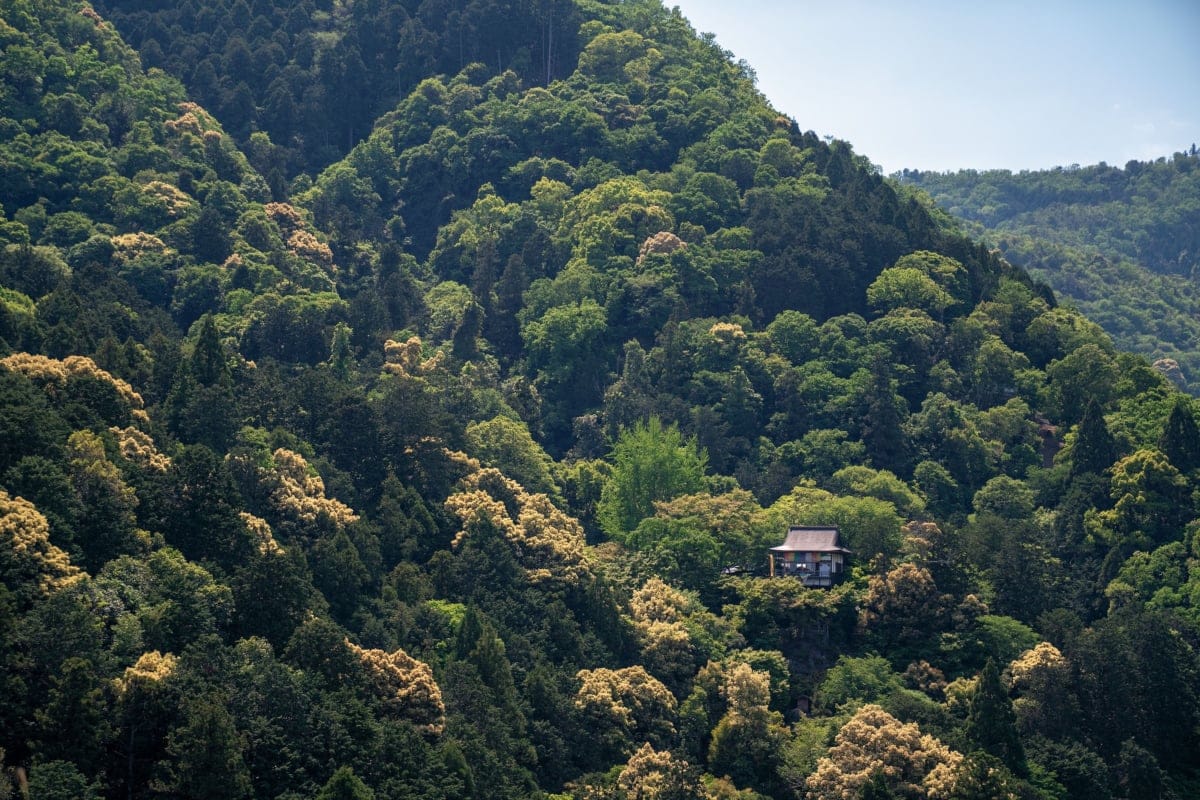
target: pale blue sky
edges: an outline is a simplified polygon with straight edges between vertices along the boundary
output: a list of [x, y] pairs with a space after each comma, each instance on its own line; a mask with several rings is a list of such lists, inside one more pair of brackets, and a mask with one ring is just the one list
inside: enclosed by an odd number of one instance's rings
[[698, 31], [715, 33], [718, 44], [755, 68], [760, 89], [777, 109], [796, 119], [802, 129], [847, 140], [888, 174], [905, 167], [938, 170], [965, 168], [1035, 169], [1105, 161], [1111, 165], [1166, 156], [1200, 142], [1200, 0], [958, 0], [795, 0], [665, 0], [678, 7]]

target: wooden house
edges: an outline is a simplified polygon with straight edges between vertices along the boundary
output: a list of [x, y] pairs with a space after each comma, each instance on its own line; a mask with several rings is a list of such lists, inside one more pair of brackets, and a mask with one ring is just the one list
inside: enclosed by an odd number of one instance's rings
[[852, 552], [841, 545], [838, 527], [791, 526], [783, 544], [770, 549], [769, 575], [773, 577], [793, 577], [801, 579], [807, 587], [831, 587], [841, 582], [845, 576], [845, 559]]

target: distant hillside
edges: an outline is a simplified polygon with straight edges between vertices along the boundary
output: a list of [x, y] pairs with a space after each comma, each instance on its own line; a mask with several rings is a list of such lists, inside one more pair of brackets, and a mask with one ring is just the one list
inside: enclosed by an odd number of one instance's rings
[[950, 214], [978, 223], [973, 230], [998, 246], [1009, 260], [1028, 268], [1112, 335], [1119, 346], [1155, 359], [1177, 360], [1187, 381], [1200, 384], [1200, 160], [1193, 145], [1190, 151], [1151, 162], [1130, 161], [1123, 169], [1104, 165], [1013, 174], [1007, 171], [941, 173], [905, 171], [895, 177], [924, 189]]

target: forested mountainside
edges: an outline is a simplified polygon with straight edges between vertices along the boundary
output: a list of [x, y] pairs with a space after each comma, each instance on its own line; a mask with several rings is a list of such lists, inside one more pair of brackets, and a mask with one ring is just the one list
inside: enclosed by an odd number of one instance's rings
[[[76, 0], [0, 0], [0, 750], [0, 798], [182, 798], [1182, 798], [1198, 794], [1200, 408], [1141, 357], [1120, 352], [1099, 328], [999, 254], [959, 233], [923, 194], [885, 181], [844, 142], [824, 140], [768, 107], [743, 66], [657, 1], [619, 2], [323, 5], [110, 3], [102, 12]], [[768, 574], [768, 553], [794, 525], [838, 526], [851, 568], [830, 588]], [[293, 127], [271, 129], [272, 64], [296, 80]], [[355, 41], [367, 75], [391, 75], [387, 88], [333, 79]], [[245, 104], [204, 93], [200, 63]]]
[[1200, 157], [1193, 144], [1190, 150], [1148, 162], [1130, 161], [1123, 169], [1106, 165], [1017, 173], [998, 171], [943, 173], [904, 171], [897, 178], [927, 190], [948, 213], [977, 223], [969, 228], [974, 234], [994, 242], [1006, 258], [1029, 269], [1111, 335], [1118, 347], [1162, 361], [1159, 366], [1194, 394], [1200, 391]]

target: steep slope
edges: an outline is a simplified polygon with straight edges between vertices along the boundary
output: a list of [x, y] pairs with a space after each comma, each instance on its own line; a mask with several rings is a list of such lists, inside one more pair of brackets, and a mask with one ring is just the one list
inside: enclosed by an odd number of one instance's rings
[[[842, 142], [825, 142], [767, 107], [744, 70], [660, 2], [572, 3], [579, 25], [556, 45], [579, 56], [549, 85], [505, 64], [469, 64], [455, 75], [425, 73], [363, 141], [281, 203], [213, 116], [158, 70], [143, 71], [110, 24], [80, 1], [0, 2], [4, 262], [0, 280], [0, 676], [0, 795], [27, 780], [31, 797], [524, 798], [560, 792], [579, 797], [838, 797], [873, 791], [917, 797], [1104, 797], [1140, 791], [1194, 795], [1198, 625], [1196, 510], [1200, 447], [1196, 405], [1020, 270], [947, 226], [923, 195], [899, 193]], [[792, 524], [838, 525], [855, 567], [831, 590], [764, 576], [767, 552]], [[385, 31], [400, 7], [341, 2], [313, 20], [332, 41], [352, 18]], [[274, 12], [262, 3], [194, 9], [216, 31]], [[442, 70], [444, 41], [404, 55]], [[529, 47], [529, 30], [503, 34], [501, 55]], [[453, 6], [469, 17], [494, 5]]]
[[577, 53], [574, 34], [580, 20], [575, 4], [561, 0], [530, 2], [365, 2], [343, 3], [322, 0], [293, 3], [237, 1], [150, 3], [139, 0], [102, 0], [95, 5], [140, 53], [146, 68], [158, 67], [179, 78], [194, 99], [218, 115], [228, 130], [244, 145], [281, 200], [286, 199], [286, 181], [298, 173], [314, 171], [337, 159], [369, 133], [375, 118], [387, 111], [429, 74], [457, 72], [471, 62], [484, 62], [497, 69], [511, 69], [528, 83], [545, 83], [572, 71]]
[[978, 223], [977, 232], [995, 242], [1007, 258], [1030, 269], [1107, 331], [1120, 347], [1158, 359], [1171, 359], [1181, 367], [1174, 377], [1185, 385], [1200, 375], [1200, 297], [1195, 286], [1200, 252], [1200, 158], [1193, 149], [1151, 162], [1130, 161], [1123, 169], [1105, 165], [1014, 174], [1005, 171], [940, 173], [906, 171], [897, 177], [929, 192], [948, 212]]

